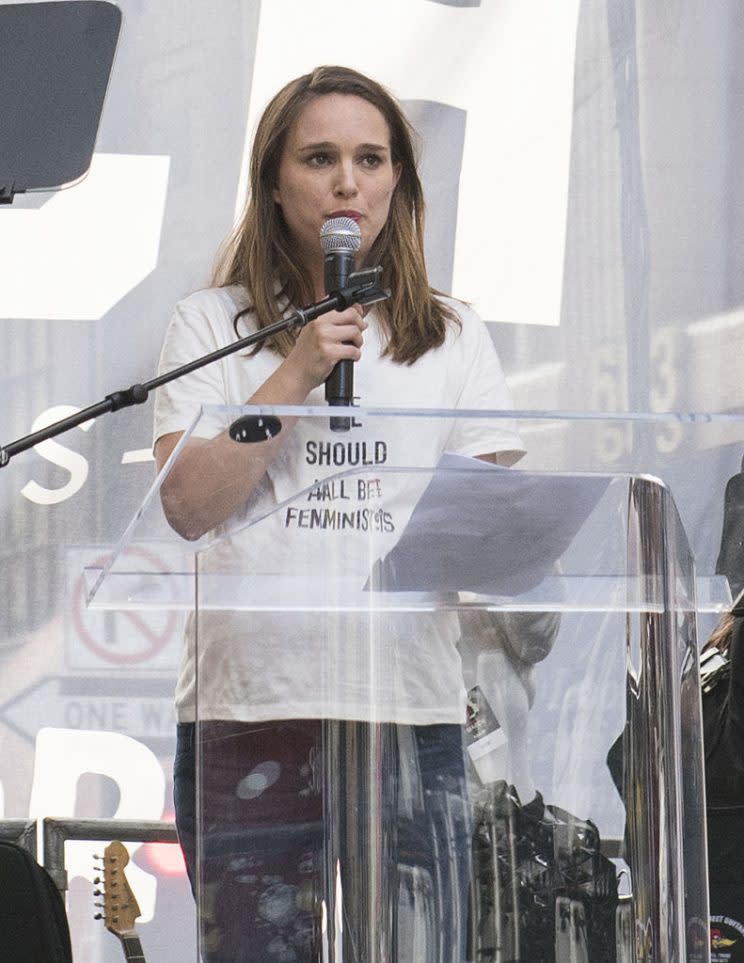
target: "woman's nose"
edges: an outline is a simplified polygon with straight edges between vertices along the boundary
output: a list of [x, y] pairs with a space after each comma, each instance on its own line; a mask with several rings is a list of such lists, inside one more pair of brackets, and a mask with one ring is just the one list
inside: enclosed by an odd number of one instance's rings
[[338, 196], [343, 196], [347, 197], [355, 195], [358, 191], [353, 164], [352, 162], [339, 164], [337, 168], [337, 179], [334, 188], [334, 193]]

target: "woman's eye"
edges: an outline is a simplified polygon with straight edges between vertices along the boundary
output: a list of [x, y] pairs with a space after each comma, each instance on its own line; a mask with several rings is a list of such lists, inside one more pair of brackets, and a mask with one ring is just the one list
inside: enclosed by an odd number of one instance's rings
[[331, 162], [331, 158], [329, 154], [320, 152], [308, 156], [306, 159], [307, 163], [312, 166], [319, 167], [325, 166]]
[[371, 168], [375, 168], [379, 166], [382, 162], [382, 158], [377, 154], [366, 154], [362, 159], [364, 166]]

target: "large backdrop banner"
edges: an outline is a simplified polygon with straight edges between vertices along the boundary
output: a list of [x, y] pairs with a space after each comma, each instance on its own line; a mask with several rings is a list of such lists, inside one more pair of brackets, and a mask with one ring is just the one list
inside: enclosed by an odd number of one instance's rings
[[[491, 327], [518, 409], [733, 412], [742, 407], [737, 345], [744, 343], [744, 208], [738, 160], [743, 140], [744, 24], [736, 0], [562, 0], [120, 0], [123, 22], [91, 170], [83, 182], [57, 192], [22, 195], [0, 210], [0, 443], [6, 443], [155, 373], [161, 340], [176, 300], [209, 283], [214, 255], [245, 201], [247, 160], [255, 121], [269, 98], [285, 81], [322, 63], [342, 63], [373, 75], [399, 97], [420, 136], [421, 168], [428, 200], [427, 253], [433, 285], [472, 303]], [[166, 613], [93, 614], [85, 609], [81, 571], [117, 541], [154, 477], [150, 404], [97, 419], [14, 458], [0, 473], [0, 816], [72, 815], [168, 818], [174, 727], [172, 691], [180, 650], [181, 617]], [[713, 574], [719, 552], [726, 481], [740, 471], [744, 442], [734, 431], [693, 435], [672, 423], [642, 438], [609, 423], [597, 427], [583, 461], [605, 470], [647, 470], [665, 479], [677, 501], [701, 572]], [[183, 875], [167, 877], [158, 849], [148, 848], [134, 867], [145, 924], [158, 903], [181, 907], [152, 931], [161, 963], [185, 959], [179, 915], [190, 911]], [[84, 918], [88, 910], [72, 885], [71, 912], [80, 959], [104, 958]], [[67, 847], [71, 877], [90, 876], [90, 845]], [[540, 451], [540, 428], [524, 435], [531, 455]]]

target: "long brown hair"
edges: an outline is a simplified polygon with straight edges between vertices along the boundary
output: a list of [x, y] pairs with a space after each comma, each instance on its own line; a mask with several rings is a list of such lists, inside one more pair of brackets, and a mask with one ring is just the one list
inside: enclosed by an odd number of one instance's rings
[[[366, 264], [383, 266], [383, 284], [392, 291], [390, 299], [377, 305], [377, 313], [387, 338], [385, 353], [397, 362], [410, 364], [430, 349], [443, 344], [448, 322], [459, 323], [456, 313], [438, 299], [428, 282], [424, 256], [424, 203], [422, 186], [417, 172], [413, 130], [395, 99], [379, 83], [354, 70], [339, 66], [322, 66], [288, 83], [271, 99], [257, 126], [250, 163], [250, 193], [242, 218], [218, 254], [213, 280], [214, 285], [241, 284], [248, 292], [253, 304], [235, 317], [236, 333], [238, 319], [249, 310], [254, 311], [260, 328], [274, 322], [284, 307], [312, 302], [314, 293], [309, 275], [302, 266], [280, 208], [274, 201], [273, 191], [288, 132], [310, 99], [330, 94], [355, 95], [367, 101], [381, 112], [389, 128], [392, 164], [400, 165], [400, 177], [393, 194], [389, 215], [368, 256]], [[271, 348], [285, 358], [293, 346], [296, 335], [285, 332], [272, 338]]]

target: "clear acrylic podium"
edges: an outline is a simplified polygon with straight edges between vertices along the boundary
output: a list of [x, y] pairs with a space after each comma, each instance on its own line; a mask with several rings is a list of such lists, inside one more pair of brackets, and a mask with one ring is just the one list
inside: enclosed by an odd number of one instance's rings
[[[673, 497], [661, 481], [641, 471], [593, 471], [589, 419], [547, 420], [538, 452], [509, 469], [445, 452], [454, 427], [507, 423], [505, 412], [356, 411], [364, 432], [330, 433], [328, 408], [207, 409], [191, 433], [210, 437], [240, 418], [280, 420], [283, 431], [299, 435], [312, 481], [287, 491], [279, 462], [271, 462], [267, 490], [250, 498], [240, 518], [196, 543], [180, 539], [164, 521], [158, 491], [181, 451], [177, 449], [105, 567], [86, 571], [91, 607], [182, 610], [193, 647], [197, 760], [197, 894], [202, 959], [214, 961], [263, 958], [341, 963], [459, 963], [463, 961], [708, 961], [708, 916], [697, 614], [730, 605], [724, 585], [699, 578]], [[444, 456], [421, 464], [421, 438], [440, 436]], [[517, 430], [527, 435], [535, 415], [516, 417]], [[250, 452], [261, 460], [264, 442], [254, 442]]]

